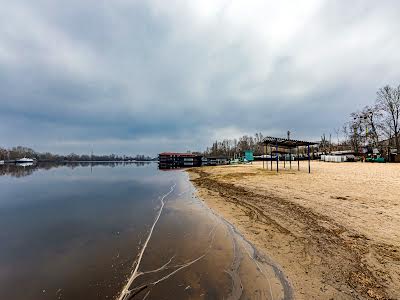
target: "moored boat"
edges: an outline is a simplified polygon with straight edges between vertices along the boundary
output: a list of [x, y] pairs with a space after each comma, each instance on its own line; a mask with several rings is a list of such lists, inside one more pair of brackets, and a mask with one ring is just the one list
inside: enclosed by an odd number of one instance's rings
[[33, 163], [34, 161], [34, 160], [29, 158], [23, 157], [25, 158], [17, 159], [16, 158], [15, 163]]

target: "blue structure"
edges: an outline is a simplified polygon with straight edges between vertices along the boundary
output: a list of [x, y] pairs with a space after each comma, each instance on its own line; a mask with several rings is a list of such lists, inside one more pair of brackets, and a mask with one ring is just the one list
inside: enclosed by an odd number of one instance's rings
[[250, 162], [254, 161], [253, 151], [249, 150], [246, 150], [244, 154], [245, 154], [244, 159]]

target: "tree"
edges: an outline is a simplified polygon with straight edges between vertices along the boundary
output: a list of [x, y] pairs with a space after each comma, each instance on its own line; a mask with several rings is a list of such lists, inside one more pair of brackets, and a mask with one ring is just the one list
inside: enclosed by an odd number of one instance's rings
[[377, 95], [376, 103], [379, 110], [383, 112], [385, 116], [388, 120], [389, 130], [393, 135], [395, 142], [395, 146], [397, 150], [397, 153], [400, 153], [399, 129], [400, 109], [400, 85], [396, 88], [392, 88], [391, 86], [387, 85], [378, 90]]
[[350, 142], [351, 146], [354, 150], [355, 153], [359, 153], [363, 140], [362, 117], [361, 119], [358, 112], [354, 113], [352, 113], [351, 116], [352, 120], [349, 122], [348, 126]]
[[335, 134], [336, 134], [337, 142], [338, 147], [340, 143], [339, 135], [340, 133], [340, 128], [334, 128]]
[[382, 114], [377, 106], [366, 106], [360, 111], [352, 113], [351, 115], [353, 119], [353, 127], [356, 125], [359, 129], [359, 135], [360, 143], [364, 142], [375, 147], [378, 147], [379, 139], [379, 135], [378, 128], [382, 118]]
[[326, 138], [325, 133], [323, 133], [322, 137], [321, 135], [321, 140], [319, 144], [319, 146], [322, 152], [325, 154], [328, 152], [328, 142]]
[[374, 105], [376, 106], [365, 106], [361, 113], [361, 115], [364, 121], [364, 125], [366, 126], [366, 136], [374, 147], [377, 147], [379, 143], [379, 133], [377, 129], [378, 127], [379, 129], [379, 123], [381, 122], [382, 114], [379, 109], [378, 106]]

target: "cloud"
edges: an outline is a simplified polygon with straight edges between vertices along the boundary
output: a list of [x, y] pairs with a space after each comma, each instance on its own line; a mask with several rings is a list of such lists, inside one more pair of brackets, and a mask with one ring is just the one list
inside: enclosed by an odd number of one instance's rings
[[156, 0], [144, 1], [84, 1], [72, 0], [66, 3], [44, 0], [26, 1], [3, 2], [0, 15], [0, 115], [2, 122], [0, 137], [4, 146], [24, 144], [42, 151], [85, 152], [94, 147], [97, 152], [133, 153], [142, 152], [153, 154], [163, 150], [201, 150], [218, 138], [239, 134], [260, 132], [284, 136], [289, 129], [294, 137], [314, 139], [342, 125], [350, 112], [374, 101], [376, 90], [384, 84], [398, 84], [400, 56], [400, 22], [396, 14], [400, 7], [398, 1], [355, 1], [350, 4], [344, 1], [304, 1], [297, 3], [290, 1], [167, 1]]

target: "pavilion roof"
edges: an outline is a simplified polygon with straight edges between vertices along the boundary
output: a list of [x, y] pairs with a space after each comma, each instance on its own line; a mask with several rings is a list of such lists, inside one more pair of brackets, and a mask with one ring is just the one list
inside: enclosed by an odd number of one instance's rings
[[262, 144], [267, 145], [272, 145], [280, 147], [293, 148], [297, 147], [298, 146], [306, 146], [318, 144], [316, 142], [312, 142], [297, 140], [281, 138], [267, 136], [263, 139]]

